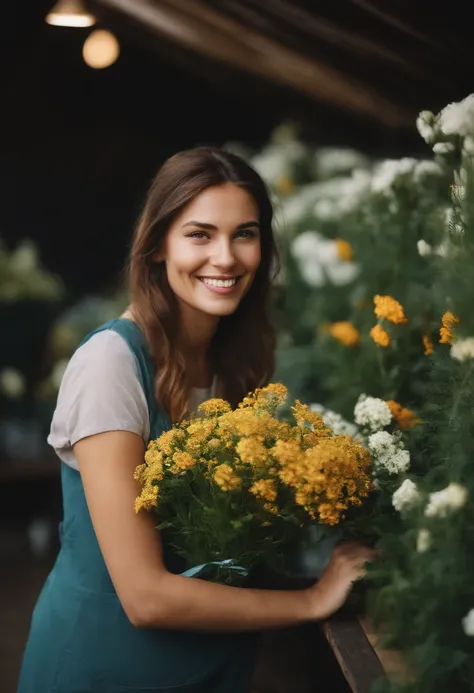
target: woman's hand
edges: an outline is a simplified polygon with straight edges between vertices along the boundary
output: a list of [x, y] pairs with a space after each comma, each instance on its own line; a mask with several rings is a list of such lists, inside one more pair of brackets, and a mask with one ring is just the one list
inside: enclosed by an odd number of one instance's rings
[[378, 552], [357, 541], [342, 542], [334, 549], [329, 563], [319, 581], [309, 590], [314, 611], [314, 618], [318, 620], [324, 620], [338, 610], [345, 602], [352, 588], [354, 582], [365, 574], [365, 563], [375, 560]]

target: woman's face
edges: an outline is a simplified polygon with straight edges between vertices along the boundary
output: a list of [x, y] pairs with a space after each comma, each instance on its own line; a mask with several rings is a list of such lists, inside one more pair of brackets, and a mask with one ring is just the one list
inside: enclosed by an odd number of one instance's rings
[[207, 188], [190, 203], [173, 222], [165, 239], [163, 250], [158, 257], [165, 262], [169, 283], [180, 304], [201, 314], [218, 317], [225, 316], [233, 313], [251, 285], [261, 260], [261, 248], [258, 207], [252, 196], [243, 189], [231, 183]]

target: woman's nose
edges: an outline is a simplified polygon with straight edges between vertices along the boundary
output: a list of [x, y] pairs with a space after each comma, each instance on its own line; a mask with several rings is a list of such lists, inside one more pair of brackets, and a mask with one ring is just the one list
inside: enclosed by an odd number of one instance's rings
[[235, 265], [236, 260], [230, 243], [226, 239], [216, 245], [215, 251], [212, 258], [212, 262], [215, 267], [219, 267], [223, 269], [228, 269]]

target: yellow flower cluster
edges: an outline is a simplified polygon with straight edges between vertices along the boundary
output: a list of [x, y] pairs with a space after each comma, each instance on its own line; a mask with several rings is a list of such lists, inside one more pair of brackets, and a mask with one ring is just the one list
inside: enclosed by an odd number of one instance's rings
[[380, 319], [384, 319], [394, 324], [403, 324], [407, 322], [403, 307], [398, 301], [390, 296], [386, 296], [376, 295], [374, 298], [375, 309], [374, 310], [376, 316]]
[[391, 341], [390, 336], [380, 324], [378, 324], [372, 327], [369, 334], [375, 344], [381, 347], [386, 348], [389, 346]]
[[223, 463], [216, 467], [213, 476], [215, 483], [224, 491], [232, 491], [240, 488], [242, 481], [240, 477], [235, 472], [231, 465]]
[[448, 311], [443, 314], [441, 321], [442, 325], [440, 329], [440, 344], [451, 344], [453, 339], [453, 334], [452, 329], [460, 322], [459, 318], [455, 316], [452, 312]]
[[[282, 516], [293, 516], [298, 525], [315, 518], [328, 525], [337, 524], [351, 505], [359, 505], [368, 494], [371, 484], [369, 452], [349, 436], [334, 435], [325, 425], [321, 416], [297, 400], [291, 407], [293, 422], [281, 421], [276, 410], [287, 402], [287, 388], [277, 382], [248, 394], [234, 411], [224, 399], [210, 399], [199, 407], [200, 416], [177, 424], [148, 445], [144, 463], [136, 469], [135, 478], [143, 489], [136, 501], [136, 511], [158, 509], [167, 502], [172, 508], [174, 500], [180, 504], [185, 497], [192, 500], [196, 483], [205, 484], [217, 509], [219, 494], [239, 500], [232, 501], [235, 508], [245, 507], [246, 517], [253, 516], [260, 526], [270, 526]], [[196, 497], [196, 503], [202, 503], [202, 499]]]
[[428, 335], [424, 334], [422, 339], [424, 348], [424, 353], [427, 357], [428, 356], [432, 355], [434, 351], [434, 347], [433, 343], [431, 339]]
[[420, 423], [420, 420], [414, 411], [404, 407], [394, 400], [388, 400], [386, 403], [389, 407], [397, 427], [401, 429], [408, 429]]
[[[375, 295], [374, 300], [374, 312], [379, 321], [384, 320], [396, 325], [403, 324], [407, 322], [403, 307], [397, 300], [390, 296]], [[391, 339], [390, 335], [380, 323], [372, 327], [369, 334], [375, 344], [383, 348], [387, 348], [391, 344]]]
[[335, 322], [328, 326], [328, 333], [335, 339], [347, 347], [354, 347], [360, 342], [360, 333], [350, 321], [340, 321], [339, 322]]
[[316, 519], [325, 524], [334, 525], [339, 522], [350, 505], [359, 505], [369, 493], [371, 487], [370, 460], [369, 452], [349, 436], [333, 436], [320, 439], [318, 444], [304, 450], [294, 441], [285, 442], [279, 441], [275, 447], [274, 454], [279, 463], [278, 475], [285, 485], [294, 490], [296, 503], [306, 511], [312, 519]]
[[349, 242], [338, 238], [335, 240], [337, 253], [339, 258], [343, 261], [348, 262], [352, 260], [353, 256], [353, 251], [352, 247]]

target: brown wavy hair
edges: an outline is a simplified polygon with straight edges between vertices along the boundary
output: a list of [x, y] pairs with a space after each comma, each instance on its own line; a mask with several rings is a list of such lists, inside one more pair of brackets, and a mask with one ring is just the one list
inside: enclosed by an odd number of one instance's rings
[[154, 260], [173, 221], [192, 200], [207, 188], [230, 182], [246, 190], [254, 198], [259, 210], [261, 249], [261, 261], [250, 288], [233, 314], [221, 318], [210, 348], [210, 357], [213, 371], [217, 379], [217, 395], [226, 399], [234, 406], [251, 390], [268, 382], [274, 369], [275, 334], [269, 318], [268, 305], [272, 276], [277, 269], [278, 259], [272, 226], [273, 214], [272, 204], [264, 182], [254, 169], [237, 155], [221, 149], [209, 147], [198, 147], [174, 155], [163, 164], [151, 184], [142, 213], [135, 230], [131, 249], [129, 269], [130, 298], [134, 317], [146, 337], [156, 367], [155, 392], [158, 401], [174, 423], [186, 415], [190, 389], [183, 356], [178, 349], [179, 307], [177, 300], [168, 282], [165, 263]]

